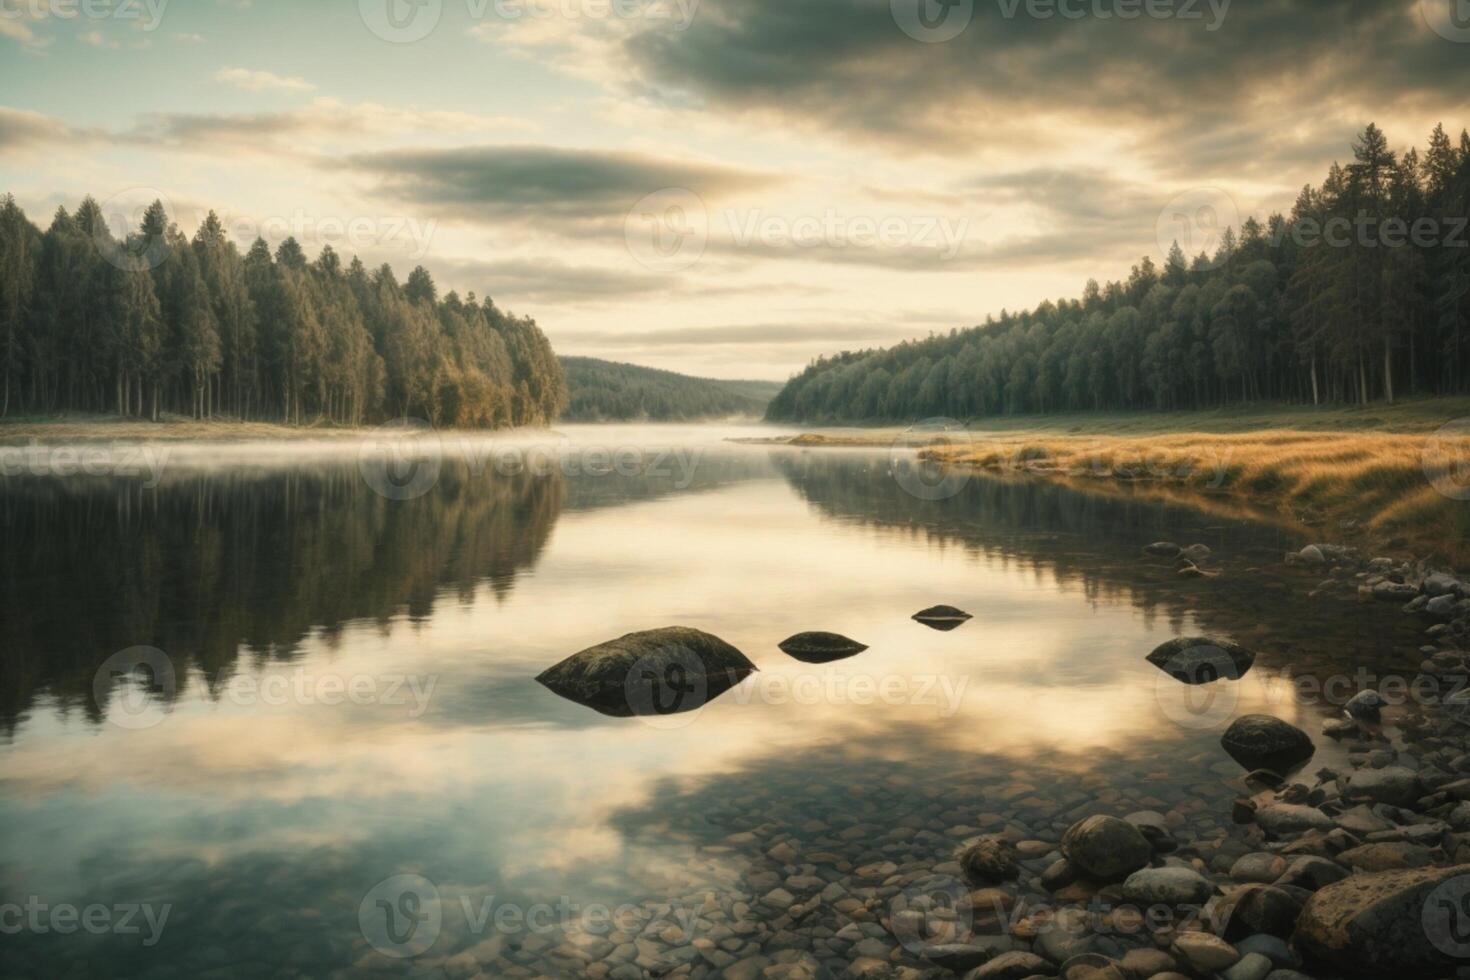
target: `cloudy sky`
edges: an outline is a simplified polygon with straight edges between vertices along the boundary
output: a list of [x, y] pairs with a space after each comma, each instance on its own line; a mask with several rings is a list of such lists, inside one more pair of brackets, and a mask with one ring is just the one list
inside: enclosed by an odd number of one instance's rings
[[540, 322], [560, 352], [614, 358], [713, 376], [783, 378], [819, 353], [883, 344], [982, 321], [985, 315], [1079, 293], [1086, 278], [1120, 278], [1144, 253], [1158, 257], [1175, 237], [1192, 252], [1211, 247], [1221, 225], [1288, 206], [1304, 182], [1316, 182], [1368, 120], [1378, 121], [1397, 148], [1423, 144], [1433, 125], [1470, 126], [1470, 25], [1460, 0], [614, 0], [0, 0], [0, 192], [11, 191], [39, 225], [89, 191], [120, 221], [157, 196], [190, 233], [208, 208], [217, 209], [242, 244], [294, 234], [314, 253], [324, 242], [405, 273], [423, 263], [445, 289], [473, 290]]

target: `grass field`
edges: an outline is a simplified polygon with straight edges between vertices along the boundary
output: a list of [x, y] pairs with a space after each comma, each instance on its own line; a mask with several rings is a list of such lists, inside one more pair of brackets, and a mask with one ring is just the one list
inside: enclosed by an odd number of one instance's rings
[[1470, 563], [1470, 399], [1445, 399], [1355, 408], [1265, 407], [1214, 412], [1113, 414], [987, 419], [968, 428], [924, 426], [812, 431], [782, 441], [804, 446], [912, 444], [924, 457], [951, 464], [1067, 482], [1105, 491], [1148, 493], [1192, 501], [1207, 509], [1244, 513], [1243, 504], [1300, 527], [1317, 528], [1323, 540], [1347, 540], [1461, 565]]

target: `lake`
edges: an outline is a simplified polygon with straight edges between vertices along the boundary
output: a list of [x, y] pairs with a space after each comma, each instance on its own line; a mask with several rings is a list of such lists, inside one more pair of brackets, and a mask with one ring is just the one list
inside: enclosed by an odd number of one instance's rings
[[[171, 446], [155, 472], [13, 474], [0, 483], [0, 731], [0, 905], [37, 923], [0, 943], [0, 972], [14, 977], [121, 976], [636, 976], [688, 966], [696, 976], [754, 955], [796, 950], [834, 968], [863, 943], [834, 938], [833, 908], [860, 924], [884, 921], [894, 872], [945, 864], [961, 840], [985, 830], [1048, 841], [1085, 813], [1158, 810], [1204, 853], [1230, 853], [1244, 833], [1230, 821], [1241, 770], [1219, 747], [1221, 731], [1239, 713], [1275, 714], [1313, 733], [1358, 686], [1311, 693], [1335, 673], [1414, 674], [1420, 636], [1393, 605], [1307, 596], [1320, 579], [1282, 564], [1299, 533], [1166, 503], [996, 477], [936, 477], [901, 450], [799, 450], [726, 441], [770, 428], [609, 426], [439, 443], [443, 453], [393, 465], [349, 442]], [[760, 671], [694, 712], [613, 718], [552, 694], [535, 675], [576, 651], [629, 632], [671, 625], [696, 626], [740, 648]], [[1144, 659], [1162, 641], [1186, 634], [1227, 635], [1258, 653], [1244, 678], [1188, 687]], [[801, 630], [835, 630], [869, 646], [852, 658], [814, 666], [782, 654], [776, 643]], [[1157, 539], [1208, 545], [1215, 577], [1186, 581], [1139, 549]], [[909, 617], [939, 602], [974, 615], [953, 631], [930, 630]], [[1344, 758], [1326, 741], [1309, 769]]]

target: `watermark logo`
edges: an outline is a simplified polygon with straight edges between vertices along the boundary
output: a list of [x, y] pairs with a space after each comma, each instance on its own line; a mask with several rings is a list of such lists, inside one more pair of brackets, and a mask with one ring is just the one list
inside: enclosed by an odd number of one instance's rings
[[1459, 875], [1440, 883], [1428, 896], [1423, 907], [1421, 920], [1425, 935], [1436, 948], [1447, 955], [1459, 959], [1470, 958], [1470, 875]]
[[1419, 9], [1426, 23], [1435, 33], [1448, 40], [1458, 43], [1470, 43], [1470, 0], [1419, 0]]
[[1233, 717], [1241, 695], [1235, 682], [1241, 678], [1240, 666], [1222, 649], [1208, 643], [1187, 648], [1165, 665], [1155, 679], [1155, 699], [1164, 715], [1172, 722], [1183, 729], [1196, 731], [1220, 728]]
[[911, 884], [892, 899], [889, 905], [889, 930], [906, 950], [914, 954], [921, 954], [933, 945], [964, 943], [972, 938], [975, 915], [970, 887], [949, 875], [931, 875]]
[[437, 27], [443, 12], [443, 0], [359, 0], [359, 13], [364, 24], [374, 35], [388, 42], [403, 44], [416, 42], [426, 37]]
[[709, 230], [708, 210], [702, 198], [688, 188], [664, 188], [643, 197], [629, 210], [624, 222], [625, 244], [634, 259], [649, 269], [665, 272], [679, 271], [693, 266], [703, 255], [708, 244]]
[[381, 881], [368, 891], [359, 904], [358, 919], [361, 934], [374, 949], [388, 957], [405, 958], [416, 956], [428, 950], [438, 938], [442, 926], [443, 912], [439, 893], [435, 885], [425, 877], [415, 874], [399, 874]]
[[398, 501], [415, 499], [429, 492], [438, 482], [442, 465], [443, 448], [439, 436], [427, 421], [414, 418], [400, 418], [376, 427], [359, 447], [358, 466], [361, 476], [372, 490], [387, 499]]
[[889, 472], [905, 491], [918, 499], [932, 501], [946, 500], [960, 493], [970, 480], [970, 474], [965, 468], [922, 458], [918, 455], [918, 447], [923, 444], [933, 445], [938, 444], [967, 449], [971, 447], [972, 441], [962, 422], [947, 418], [932, 418], [908, 427], [890, 446]]
[[123, 728], [134, 730], [150, 728], [162, 721], [166, 714], [162, 704], [172, 699], [178, 688], [177, 674], [172, 660], [163, 650], [150, 646], [133, 646], [117, 652], [105, 660], [94, 675], [93, 690], [95, 701], [99, 708], [106, 708], [108, 721]]
[[1176, 241], [1190, 260], [1203, 253], [1206, 259], [1206, 268], [1215, 269], [1229, 258], [1218, 251], [1226, 229], [1239, 226], [1239, 212], [1232, 197], [1218, 187], [1200, 187], [1178, 194], [1162, 209], [1156, 221], [1156, 240], [1161, 254], [1167, 254]]
[[1445, 497], [1456, 500], [1470, 500], [1470, 416], [1448, 422], [1430, 435], [1421, 452], [1421, 469], [1434, 489]]
[[149, 187], [133, 187], [112, 195], [99, 204], [103, 221], [92, 230], [93, 243], [101, 257], [116, 268], [129, 273], [147, 272], [160, 266], [170, 258], [171, 250], [165, 234], [167, 229], [144, 229], [144, 219], [153, 202], [163, 202], [165, 215], [175, 212], [161, 191]]
[[958, 37], [969, 26], [974, 14], [974, 0], [890, 0], [890, 12], [895, 23], [907, 36], [924, 43], [943, 43]]
[[670, 646], [639, 658], [628, 671], [624, 681], [624, 691], [626, 702], [633, 715], [645, 723], [660, 729], [682, 728], [692, 723], [710, 699], [709, 681], [704, 664], [693, 652], [684, 647]]

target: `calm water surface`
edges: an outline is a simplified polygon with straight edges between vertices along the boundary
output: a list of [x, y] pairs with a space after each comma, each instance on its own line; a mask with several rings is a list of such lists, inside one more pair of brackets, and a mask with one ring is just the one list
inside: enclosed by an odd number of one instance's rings
[[[903, 836], [944, 860], [961, 830], [992, 814], [1053, 834], [1083, 799], [1124, 786], [1165, 806], [1193, 798], [1202, 826], [1228, 833], [1231, 765], [1217, 739], [1234, 714], [1265, 710], [1316, 732], [1327, 707], [1303, 703], [1283, 677], [1357, 668], [1400, 673], [1417, 660], [1415, 635], [1393, 608], [1305, 598], [1314, 583], [1280, 565], [1290, 534], [1151, 502], [1110, 499], [1061, 488], [974, 478], [937, 501], [912, 494], [886, 451], [798, 451], [723, 442], [733, 429], [567, 428], [551, 472], [513, 472], [484, 458], [444, 459], [430, 488], [409, 500], [384, 497], [350, 448], [178, 447], [157, 488], [138, 478], [16, 476], [0, 484], [0, 827], [0, 903], [58, 905], [169, 908], [156, 937], [138, 912], [139, 933], [24, 929], [0, 938], [0, 971], [9, 976], [319, 976], [350, 969], [439, 976], [439, 963], [490, 936], [464, 909], [655, 902], [736, 888], [773, 838], [815, 840], [848, 866], [883, 858]], [[745, 651], [761, 672], [697, 712], [653, 719], [610, 719], [542, 689], [534, 675], [576, 650], [628, 632], [679, 623], [713, 632]], [[373, 908], [378, 884], [404, 874], [433, 884], [434, 944], [417, 957], [377, 956], [358, 914]], [[1196, 631], [1229, 635], [1261, 652], [1246, 679], [1191, 692], [1142, 659], [1162, 640]], [[792, 632], [837, 630], [871, 646], [863, 655], [826, 665], [799, 664], [775, 647]], [[1221, 577], [1181, 583], [1167, 563], [1140, 560], [1139, 545], [1162, 538], [1210, 545]], [[175, 677], [145, 689], [141, 672], [113, 679], [108, 658], [137, 645], [159, 649]], [[935, 602], [961, 606], [975, 618], [952, 633], [927, 630], [909, 616]], [[508, 947], [529, 964], [560, 937], [511, 926]], [[606, 474], [612, 450], [653, 446], [637, 466]]]

